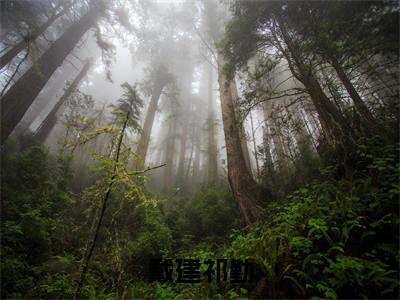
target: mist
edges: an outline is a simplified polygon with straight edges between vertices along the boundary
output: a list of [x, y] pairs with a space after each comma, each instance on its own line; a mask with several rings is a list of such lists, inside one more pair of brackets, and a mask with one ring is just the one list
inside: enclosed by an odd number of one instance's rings
[[[2, 183], [3, 274], [2, 295], [7, 298], [172, 299], [211, 299], [338, 298], [381, 297], [398, 297], [398, 206], [399, 68], [399, 6], [395, 1], [340, 1], [96, 0], [2, 0], [1, 4], [0, 67]], [[227, 258], [230, 273], [223, 283], [210, 280], [221, 270], [209, 262]], [[202, 266], [184, 285], [185, 263], [197, 266], [197, 259]], [[241, 278], [235, 277], [235, 263], [239, 263]]]

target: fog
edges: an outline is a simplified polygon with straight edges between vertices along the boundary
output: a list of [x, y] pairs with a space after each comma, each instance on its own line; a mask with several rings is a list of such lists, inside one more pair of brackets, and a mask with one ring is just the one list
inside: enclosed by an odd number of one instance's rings
[[[216, 50], [215, 44], [205, 19], [204, 7], [201, 1], [117, 1], [107, 6], [106, 15], [101, 17], [95, 27], [87, 31], [42, 89], [13, 132], [12, 136], [27, 136], [36, 132], [57, 102], [65, 92], [66, 85], [74, 80], [86, 60], [91, 59], [93, 64], [78, 84], [75, 93], [89, 96], [94, 103], [90, 109], [79, 113], [83, 115], [98, 118], [99, 112], [109, 119], [112, 108], [123, 93], [122, 83], [126, 82], [137, 87], [144, 104], [140, 117], [141, 127], [143, 125], [152, 95], [152, 73], [159, 65], [165, 67], [171, 78], [164, 86], [159, 98], [151, 132], [144, 168], [166, 163], [166, 143], [173, 139], [175, 144], [172, 165], [172, 176], [177, 177], [179, 166], [179, 157], [183, 157], [185, 174], [196, 177], [196, 185], [207, 182], [207, 172], [208, 148], [207, 139], [209, 124], [213, 123], [213, 132], [216, 148], [216, 168], [222, 181], [226, 174], [226, 155], [223, 132], [215, 56]], [[86, 4], [85, 1], [76, 1], [71, 10], [54, 22], [33, 44], [38, 53], [30, 54], [25, 50], [11, 61], [8, 68], [2, 70], [1, 78], [3, 95], [11, 85], [6, 86], [13, 73], [18, 68], [11, 82], [16, 81], [32, 63], [40, 53], [45, 52], [51, 41], [60, 37], [67, 26], [77, 19]], [[57, 111], [57, 121], [46, 137], [45, 142], [55, 154], [66, 142], [66, 119], [71, 112], [67, 99]], [[211, 5], [221, 17], [213, 30], [222, 32], [227, 13], [228, 6], [214, 1]], [[160, 169], [148, 174], [156, 189], [160, 189], [164, 170]], [[128, 145], [135, 151], [141, 134], [137, 132], [129, 135]], [[171, 119], [178, 124], [173, 136], [166, 130], [167, 124]], [[13, 36], [9, 34], [1, 45], [5, 52]], [[212, 116], [210, 120], [208, 109], [208, 97], [212, 98]], [[89, 154], [78, 149], [74, 155], [81, 161], [80, 156]], [[177, 180], [171, 183], [171, 187], [185, 185]], [[260, 130], [257, 131], [257, 144], [262, 142]], [[48, 5], [37, 0], [32, 6]], [[198, 165], [196, 169], [190, 164], [194, 159]], [[246, 120], [245, 125], [246, 131], [251, 130]], [[258, 115], [254, 114], [255, 122], [259, 124]], [[57, 1], [52, 1], [53, 6], [58, 5]]]
[[1, 299], [378, 299], [399, 299], [398, 265], [399, 225], [399, 126], [400, 122], [399, 81], [399, 1], [183, 0], [0, 0], [0, 126]]
[[[167, 166], [149, 173], [149, 183], [160, 192], [166, 184], [169, 190], [175, 187], [185, 187], [188, 191], [208, 180], [210, 169], [213, 164], [219, 179], [225, 181], [227, 172], [227, 158], [221, 108], [217, 53], [227, 23], [231, 17], [232, 7], [230, 1], [151, 1], [120, 0], [107, 2], [99, 9], [102, 13], [95, 15], [95, 21], [81, 32], [81, 37], [67, 47], [71, 49], [48, 76], [25, 110], [21, 109], [11, 134], [14, 138], [36, 136], [50, 115], [54, 119], [41, 142], [49, 146], [53, 153], [75, 143], [72, 155], [82, 161], [90, 161], [90, 149], [94, 144], [99, 152], [107, 152], [109, 140], [104, 134], [81, 143], [80, 136], [85, 133], [94, 132], [112, 120], [112, 111], [124, 92], [122, 85], [126, 82], [135, 87], [143, 102], [137, 126], [127, 134], [126, 146], [139, 156], [134, 159], [144, 169], [163, 164]], [[276, 163], [281, 155], [293, 159], [298, 142], [290, 128], [285, 134], [285, 120], [296, 112], [306, 135], [310, 136], [315, 151], [321, 128], [316, 112], [304, 93], [302, 84], [291, 71], [287, 58], [280, 55], [278, 47], [270, 47], [249, 60], [247, 71], [238, 69], [234, 77], [237, 108], [237, 121], [241, 124], [243, 152], [247, 154], [249, 162], [247, 166], [253, 175], [258, 175], [267, 159], [260, 151], [265, 145], [265, 135], [270, 136], [269, 149], [270, 155]], [[4, 54], [21, 35], [36, 34], [29, 46], [18, 52], [1, 71], [2, 96], [6, 94], [25, 72], [36, 67], [34, 63], [42, 54], [57, 55], [51, 52], [52, 42], [62, 39], [72, 25], [77, 23], [94, 4], [89, 1], [46, 1], [25, 1], [22, 6], [11, 1], [8, 7], [10, 13], [4, 14], [1, 48]], [[263, 79], [255, 83], [250, 80], [257, 75], [260, 63], [266, 57], [275, 57], [276, 64], [265, 73]], [[87, 60], [92, 62], [90, 67], [65, 99], [67, 88], [78, 75]], [[42, 23], [52, 11], [57, 17], [37, 34], [28, 26]], [[163, 176], [172, 176], [173, 181], [162, 184]], [[26, 14], [32, 14], [37, 20], [23, 20]], [[352, 105], [345, 95], [342, 100], [343, 105]], [[259, 29], [259, 35], [267, 35], [269, 30]], [[75, 129], [71, 129], [70, 119], [75, 119]], [[330, 71], [322, 71], [321, 76], [325, 78]], [[328, 91], [331, 87], [324, 85], [324, 89]]]

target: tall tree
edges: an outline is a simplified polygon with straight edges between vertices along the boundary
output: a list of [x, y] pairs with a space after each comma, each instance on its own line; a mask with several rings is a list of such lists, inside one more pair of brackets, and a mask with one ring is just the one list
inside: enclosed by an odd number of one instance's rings
[[208, 87], [207, 85], [208, 99], [208, 123], [207, 121], [208, 129], [208, 170], [207, 168], [208, 179], [210, 182], [214, 182], [218, 175], [217, 152], [217, 148], [216, 141], [214, 108], [213, 85], [213, 69], [211, 64], [207, 64], [207, 72], [208, 74], [207, 79]]
[[113, 159], [111, 162], [112, 167], [111, 176], [107, 181], [108, 184], [101, 202], [97, 219], [94, 226], [93, 235], [87, 245], [82, 262], [80, 274], [77, 287], [74, 295], [74, 299], [80, 298], [81, 289], [86, 277], [92, 255], [95, 248], [107, 206], [114, 183], [117, 176], [118, 168], [126, 129], [131, 128], [137, 131], [140, 111], [143, 105], [142, 99], [138, 95], [135, 88], [126, 83], [122, 85], [125, 91], [123, 95], [119, 100], [119, 103], [112, 112], [115, 116], [114, 123], [120, 126], [121, 130], [116, 138], [117, 141]]
[[3, 144], [14, 129], [36, 97], [54, 72], [73, 49], [82, 37], [95, 23], [98, 18], [105, 8], [105, 4], [101, 1], [92, 1], [90, 6], [88, 12], [84, 15], [76, 22], [56, 41], [49, 48], [27, 72], [12, 86], [4, 96], [1, 104], [2, 108], [1, 113], [1, 141]]
[[172, 180], [174, 165], [175, 144], [176, 134], [176, 120], [175, 116], [171, 116], [168, 121], [169, 125], [169, 129], [168, 134], [166, 145], [166, 157], [165, 159], [166, 165], [164, 173], [163, 184], [163, 190], [165, 191], [169, 191], [172, 186], [173, 182]]
[[232, 93], [232, 81], [228, 79], [224, 70], [224, 60], [223, 53], [218, 52], [218, 77], [221, 101], [222, 115], [228, 163], [228, 179], [235, 198], [238, 203], [241, 215], [245, 223], [248, 225], [252, 223], [257, 219], [259, 212], [259, 208], [257, 203], [259, 194], [258, 187], [251, 174], [246, 164], [245, 156], [243, 152], [241, 133], [240, 126], [236, 119], [234, 96]]
[[[184, 115], [181, 121], [182, 121], [181, 127], [182, 129], [180, 133], [180, 147], [178, 164], [177, 175], [177, 179], [176, 181], [178, 185], [184, 186], [185, 181], [184, 174], [185, 168], [186, 148], [187, 141], [188, 135], [188, 126], [189, 124], [188, 119], [186, 115]], [[187, 111], [186, 113], [183, 114], [187, 114]]]
[[250, 121], [252, 137], [253, 148], [256, 165], [257, 176], [261, 175], [260, 174], [260, 169], [259, 165], [258, 154], [256, 140], [255, 134], [254, 123], [253, 119], [252, 112], [250, 112]]
[[200, 168], [201, 154], [201, 148], [200, 137], [197, 128], [194, 138], [194, 156], [192, 172], [191, 181], [191, 185], [192, 187], [199, 183]]
[[304, 50], [305, 45], [302, 38], [288, 25], [286, 11], [280, 2], [250, 2], [236, 1], [237, 8], [235, 15], [236, 15], [227, 28], [227, 35], [225, 41], [225, 49], [231, 66], [241, 66], [246, 65], [248, 60], [258, 51], [267, 47], [274, 49], [274, 55], [281, 59], [283, 57], [288, 63], [289, 68], [294, 77], [305, 87], [305, 90], [309, 95], [318, 114], [325, 137], [326, 142], [332, 146], [344, 145], [340, 142], [344, 140], [348, 141], [352, 132], [345, 119], [325, 93], [319, 81], [315, 71], [316, 63], [315, 56], [311, 55]]
[[235, 117], [238, 123], [240, 132], [241, 145], [245, 161], [246, 162], [246, 166], [251, 174], [252, 174], [252, 170], [250, 157], [250, 153], [248, 148], [247, 137], [244, 125], [244, 121], [240, 113], [240, 99], [239, 99], [237, 87], [235, 77], [230, 80], [231, 93], [233, 98]]
[[[61, 3], [54, 8], [50, 16], [45, 23], [44, 23], [32, 33], [25, 37], [19, 42], [13, 46], [4, 54], [0, 58], [0, 70], [5, 66], [16, 56], [32, 42], [45, 32], [57, 19], [66, 14], [66, 13], [76, 0], [68, 2], [63, 8], [63, 3]], [[62, 9], [59, 11], [57, 10]]]
[[[259, 195], [259, 189], [252, 176], [249, 166], [249, 156], [245, 152], [246, 148], [248, 150], [246, 140], [246, 147], [243, 147], [244, 136], [244, 130], [241, 118], [239, 118], [237, 105], [238, 97], [236, 83], [233, 76], [228, 77], [225, 68], [225, 62], [224, 53], [219, 50], [215, 51], [211, 50], [216, 61], [218, 73], [219, 92], [221, 101], [221, 109], [227, 155], [228, 179], [235, 200], [238, 204], [241, 215], [244, 223], [248, 225], [254, 222], [258, 217], [260, 210], [258, 205]], [[208, 0], [204, 2], [204, 20], [208, 33], [209, 39], [215, 45], [219, 44], [222, 34], [221, 30], [222, 26], [221, 21], [227, 18], [216, 7], [217, 3]], [[246, 156], [248, 160], [246, 164]]]
[[[336, 72], [338, 77], [353, 101], [354, 105], [370, 129], [376, 127], [376, 120], [351, 81], [343, 65], [343, 61], [350, 55], [355, 55], [348, 52], [353, 51], [359, 52], [355, 47], [359, 47], [358, 42], [354, 38], [354, 34], [349, 31], [348, 26], [343, 26], [344, 20], [341, 20], [343, 15], [347, 13], [346, 8], [355, 8], [352, 4], [322, 3], [308, 3], [300, 0], [297, 4], [292, 4], [288, 15], [293, 27], [303, 36], [310, 41], [313, 51], [318, 53], [324, 60], [330, 63]], [[360, 17], [365, 15], [365, 10], [370, 8], [370, 4], [366, 2], [357, 4], [357, 11], [361, 9], [362, 13], [357, 12], [355, 17], [352, 19], [352, 23], [361, 26], [362, 24]], [[320, 20], [323, 20], [323, 25], [321, 26]], [[331, 39], [333, 35], [336, 39]], [[329, 14], [325, 13], [329, 10]]]
[[57, 114], [60, 108], [65, 102], [69, 97], [77, 88], [82, 79], [87, 73], [92, 64], [92, 60], [88, 60], [85, 64], [82, 69], [65, 91], [63, 95], [57, 102], [42, 122], [34, 134], [37, 139], [42, 143], [44, 142], [55, 125], [57, 121]]
[[270, 137], [268, 125], [266, 122], [265, 125], [263, 127], [263, 148], [262, 146], [264, 156], [265, 166], [266, 166], [265, 169], [270, 172], [273, 172], [273, 164], [270, 146]]
[[286, 158], [283, 143], [280, 134], [280, 130], [276, 127], [277, 123], [274, 116], [273, 111], [274, 107], [272, 101], [266, 101], [263, 106], [263, 111], [266, 125], [269, 129], [271, 134], [270, 134], [272, 142], [274, 146], [274, 150], [276, 157], [277, 166], [280, 171], [285, 167], [286, 163]]
[[277, 18], [280, 22], [279, 26], [279, 30], [281, 37], [287, 48], [284, 47], [277, 35], [277, 27], [272, 28], [272, 34], [275, 42], [278, 48], [288, 61], [289, 67], [292, 73], [305, 87], [318, 113], [321, 124], [327, 141], [330, 145], [334, 146], [341, 142], [351, 134], [350, 130], [343, 116], [339, 111], [336, 106], [332, 103], [323, 90], [316, 76], [310, 66], [304, 63], [304, 58], [300, 52], [300, 46], [290, 35], [282, 18]]
[[152, 92], [150, 101], [144, 122], [143, 128], [136, 152], [137, 160], [135, 163], [135, 168], [138, 169], [145, 165], [146, 157], [147, 153], [153, 125], [155, 116], [158, 108], [158, 103], [163, 89], [167, 83], [171, 81], [171, 76], [167, 69], [164, 65], [160, 64], [157, 67], [154, 73], [154, 79], [152, 87]]

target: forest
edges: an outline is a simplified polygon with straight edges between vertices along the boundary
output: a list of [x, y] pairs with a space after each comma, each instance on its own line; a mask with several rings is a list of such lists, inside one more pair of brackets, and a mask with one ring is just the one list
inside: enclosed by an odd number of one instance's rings
[[400, 197], [399, 2], [392, 0], [317, 1], [291, 0], [0, 0], [1, 190], [1, 299], [400, 299], [399, 203]]

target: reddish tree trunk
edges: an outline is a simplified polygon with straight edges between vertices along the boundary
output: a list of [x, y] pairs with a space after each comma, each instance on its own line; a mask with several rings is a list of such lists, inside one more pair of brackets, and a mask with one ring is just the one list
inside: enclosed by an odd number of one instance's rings
[[242, 146], [240, 129], [235, 116], [235, 105], [232, 93], [232, 82], [226, 76], [223, 69], [224, 61], [222, 53], [218, 53], [218, 77], [221, 101], [222, 116], [224, 131], [226, 146], [228, 166], [228, 178], [234, 197], [238, 204], [241, 215], [246, 225], [253, 223], [258, 218], [259, 209], [257, 202], [259, 195], [258, 187], [247, 168]]
[[230, 91], [233, 101], [234, 108], [235, 118], [238, 123], [239, 133], [240, 133], [241, 145], [246, 165], [250, 173], [250, 175], [252, 171], [250, 157], [247, 141], [246, 136], [244, 125], [244, 121], [239, 114], [239, 98], [235, 79], [234, 79], [230, 81], [230, 83], [231, 91]]

